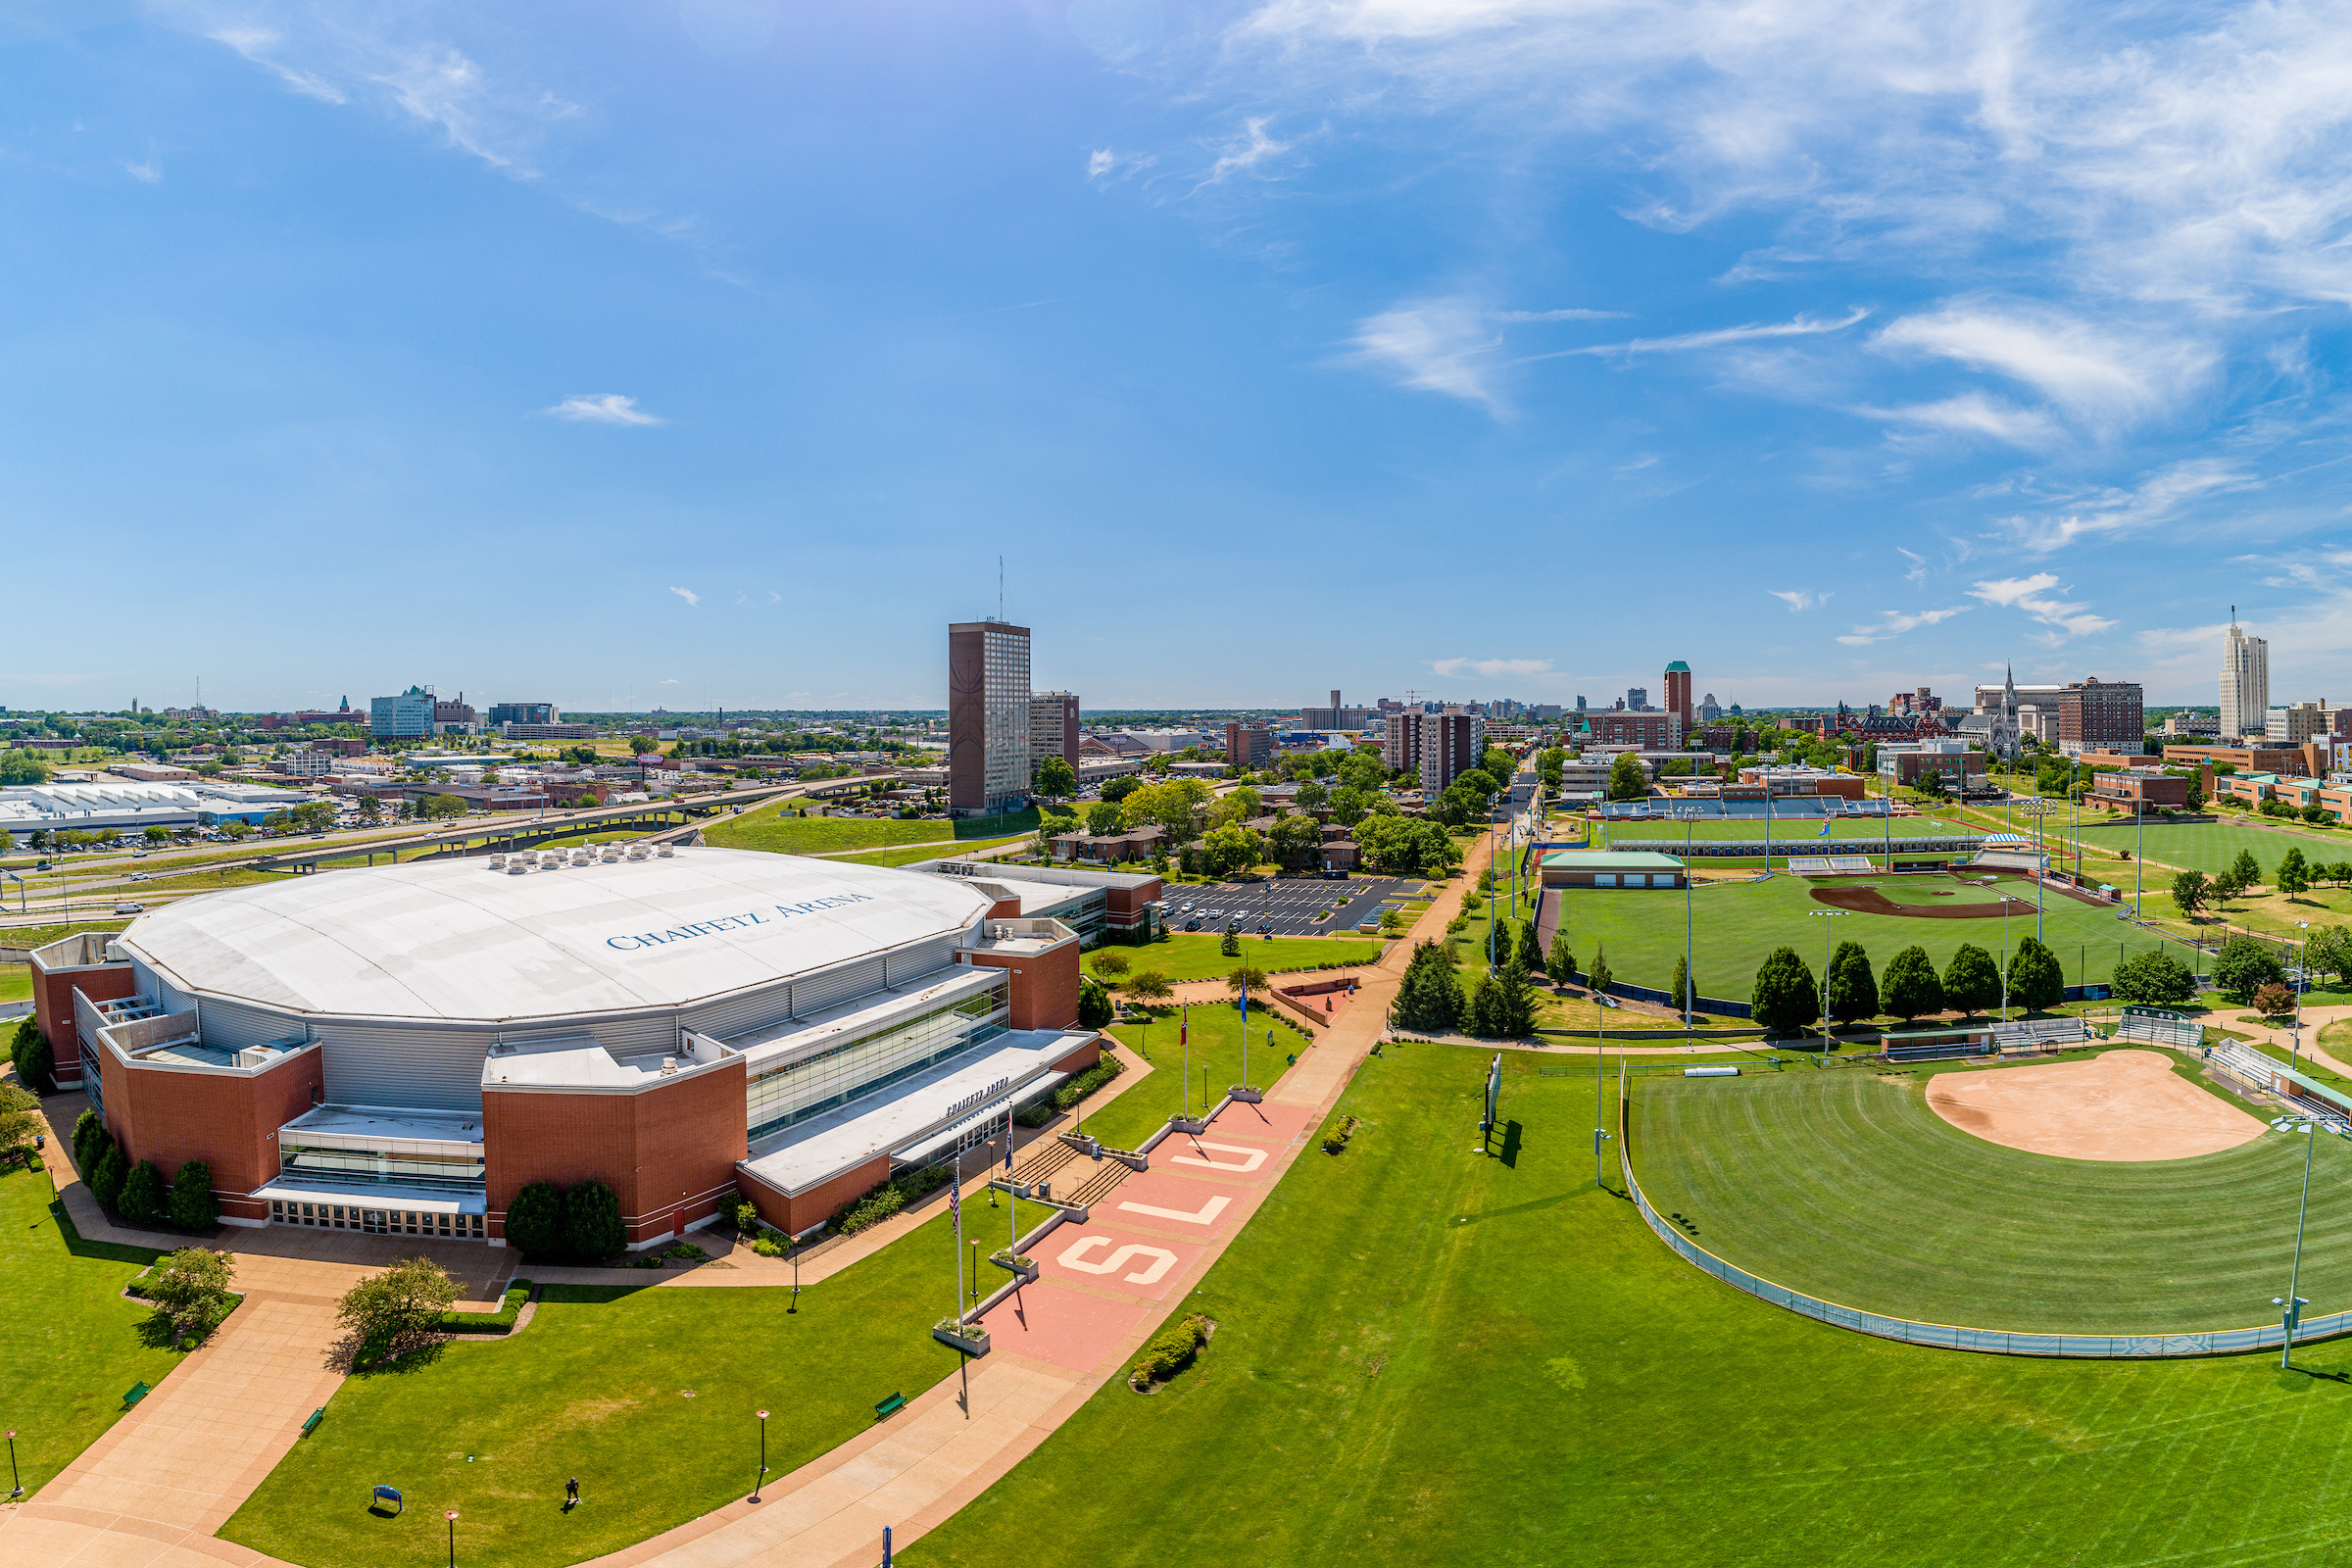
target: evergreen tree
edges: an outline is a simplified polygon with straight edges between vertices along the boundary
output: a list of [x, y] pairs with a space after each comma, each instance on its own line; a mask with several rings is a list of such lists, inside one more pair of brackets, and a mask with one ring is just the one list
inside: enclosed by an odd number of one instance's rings
[[1782, 947], [1769, 954], [1757, 971], [1751, 998], [1751, 1018], [1771, 1033], [1789, 1033], [1820, 1019], [1820, 1000], [1811, 971], [1792, 948]]
[[1453, 1032], [1463, 1020], [1464, 1002], [1449, 943], [1425, 941], [1417, 943], [1396, 996], [1396, 1014], [1399, 1026], [1422, 1034]]
[[1946, 969], [1941, 982], [1946, 1005], [1967, 1015], [1987, 1011], [1998, 1003], [2001, 993], [2000, 973], [1990, 955], [1976, 945], [1963, 943], [1955, 953]]
[[1240, 941], [1237, 928], [1229, 922], [1223, 931], [1220, 947], [1220, 955], [1224, 956], [1238, 956], [1240, 953]]
[[1670, 991], [1670, 1004], [1677, 1012], [1695, 1011], [1695, 1002], [1690, 993], [1687, 963], [1687, 957], [1678, 956]]
[[1091, 977], [1082, 975], [1080, 979], [1080, 992], [1077, 1023], [1084, 1028], [1102, 1029], [1109, 1025], [1115, 1015], [1107, 991]]
[[1566, 930], [1556, 930], [1543, 967], [1554, 983], [1563, 986], [1572, 983], [1576, 972], [1574, 955]]
[[1613, 980], [1613, 972], [1607, 962], [1603, 946], [1596, 943], [1592, 966], [1588, 974], [1590, 988], [1596, 997], [1607, 994], [1609, 987]]
[[166, 1186], [161, 1171], [152, 1161], [142, 1159], [129, 1170], [119, 1195], [117, 1206], [122, 1218], [129, 1224], [142, 1226], [151, 1223], [163, 1213], [166, 1200]]
[[95, 1110], [85, 1108], [76, 1119], [72, 1136], [72, 1150], [74, 1168], [86, 1176], [90, 1171], [100, 1150], [100, 1141], [108, 1137], [103, 1121]]
[[2251, 851], [2241, 849], [2231, 862], [2228, 873], [2233, 889], [2232, 897], [2241, 894], [2261, 884], [2262, 878], [2261, 867]]
[[1882, 1010], [1907, 1021], [1924, 1014], [1943, 1011], [1945, 1004], [1941, 984], [1924, 948], [1914, 945], [1897, 954], [1889, 963], [1882, 993]]
[[548, 1262], [563, 1261], [565, 1200], [563, 1190], [555, 1183], [541, 1181], [524, 1185], [510, 1203], [505, 1220], [506, 1240], [529, 1260]]
[[574, 1257], [589, 1262], [612, 1256], [626, 1250], [627, 1239], [616, 1195], [602, 1181], [587, 1180], [573, 1184], [564, 1195], [564, 1249]]
[[210, 1229], [218, 1223], [219, 1207], [213, 1194], [212, 1176], [207, 1161], [189, 1159], [179, 1167], [172, 1181], [169, 1207], [170, 1217], [175, 1225], [192, 1230]]
[[2063, 1001], [2065, 985], [2062, 969], [2056, 956], [2038, 939], [2029, 936], [2021, 940], [2011, 961], [2008, 976], [2008, 996], [2011, 1004], [2024, 1006], [2030, 1011], [2038, 1011], [2057, 1005]]
[[115, 1210], [130, 1168], [129, 1163], [120, 1147], [110, 1140], [101, 1152], [88, 1183], [92, 1195], [104, 1209]]
[[1536, 928], [1532, 920], [1519, 921], [1517, 942], [1514, 956], [1523, 969], [1530, 974], [1543, 970], [1544, 965]]
[[1533, 1035], [1535, 1028], [1535, 992], [1529, 969], [1519, 957], [1515, 956], [1504, 969], [1497, 983], [1501, 994], [1498, 1020], [1503, 1038], [1524, 1038]]
[[1828, 991], [1830, 1016], [1838, 1023], [1850, 1023], [1876, 1015], [1881, 1011], [1877, 983], [1866, 952], [1858, 942], [1847, 941], [1839, 945], [1830, 964]]
[[1491, 972], [1479, 976], [1470, 1004], [1468, 1032], [1480, 1039], [1498, 1039], [1503, 1033], [1501, 987], [1495, 975]]

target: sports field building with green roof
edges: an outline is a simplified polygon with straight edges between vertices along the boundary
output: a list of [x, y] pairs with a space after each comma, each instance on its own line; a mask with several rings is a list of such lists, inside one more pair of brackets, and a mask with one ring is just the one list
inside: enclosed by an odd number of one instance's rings
[[1561, 851], [1544, 856], [1541, 867], [1543, 888], [1682, 888], [1688, 879], [1685, 862], [1667, 854], [1642, 851]]

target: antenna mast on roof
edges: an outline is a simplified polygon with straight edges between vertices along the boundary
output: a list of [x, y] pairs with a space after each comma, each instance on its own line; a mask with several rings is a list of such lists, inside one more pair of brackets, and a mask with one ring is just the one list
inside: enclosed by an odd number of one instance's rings
[[1000, 606], [998, 619], [1002, 622], [1004, 618], [1004, 558], [1000, 555], [999, 560], [1000, 595]]

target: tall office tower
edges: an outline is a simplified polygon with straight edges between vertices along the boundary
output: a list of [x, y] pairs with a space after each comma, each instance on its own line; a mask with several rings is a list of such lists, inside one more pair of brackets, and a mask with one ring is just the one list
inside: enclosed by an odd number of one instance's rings
[[1036, 765], [1050, 757], [1058, 757], [1075, 771], [1078, 766], [1080, 742], [1079, 698], [1076, 694], [1054, 692], [1033, 695], [1030, 702], [1030, 751], [1033, 778]]
[[2269, 699], [2266, 639], [2245, 636], [2237, 624], [2233, 605], [2230, 623], [2226, 634], [2220, 682], [2220, 736], [2225, 744], [2234, 744], [2241, 734], [2263, 730]]
[[1688, 735], [1695, 720], [1692, 702], [1692, 675], [1688, 662], [1679, 660], [1669, 663], [1664, 670], [1664, 707], [1667, 711], [1679, 714], [1683, 730]]
[[1026, 803], [1030, 790], [1030, 629], [997, 620], [950, 624], [949, 632], [950, 693], [950, 809], [969, 813], [989, 813], [1016, 809]]
[[1628, 688], [1624, 707], [1632, 710], [1639, 711], [1648, 710], [1648, 690], [1644, 688]]

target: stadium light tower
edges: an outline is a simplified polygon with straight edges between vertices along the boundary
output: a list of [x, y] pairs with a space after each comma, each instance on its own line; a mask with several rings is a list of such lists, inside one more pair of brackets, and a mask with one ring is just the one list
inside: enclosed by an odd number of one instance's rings
[[[1824, 1045], [1823, 1054], [1825, 1059], [1833, 1048], [1833, 1038], [1830, 1031], [1830, 1015], [1827, 995], [1830, 973], [1831, 956], [1831, 936], [1833, 928], [1825, 926], [1825, 958], [1821, 987], [1822, 996], [1821, 1016]], [[1841, 909], [1808, 910], [1811, 916], [1828, 918], [1851, 912]]]
[[2298, 941], [2296, 971], [2293, 980], [2294, 1014], [2291, 1030], [2290, 1065], [2299, 1066], [2300, 1017], [2300, 999], [2307, 984], [2305, 955], [2307, 949], [2309, 921], [2298, 919], [2293, 923], [2304, 933]]
[[2289, 1369], [2293, 1333], [2299, 1322], [2299, 1308], [2308, 1301], [2295, 1294], [2299, 1283], [2299, 1267], [2307, 1214], [2313, 1152], [2322, 1118], [2312, 1115], [2289, 1115], [2271, 1123], [2274, 1129], [2282, 1131], [2305, 1130], [2307, 1134], [2307, 1151], [2299, 1205], [2295, 1244], [2290, 1268], [2290, 1283], [2286, 1298], [2273, 1298], [2274, 1304], [2281, 1307], [2282, 1323], [2281, 1370]]
[[1686, 950], [1683, 995], [1680, 999], [1686, 1030], [1686, 1046], [1692, 1044], [1693, 1014], [1692, 1004], [1695, 992], [1693, 931], [1690, 865], [1695, 821], [1699, 813], [1697, 806], [1685, 806], [1676, 809], [1686, 822], [1686, 856], [1683, 868], [1683, 877], [1686, 895]]

